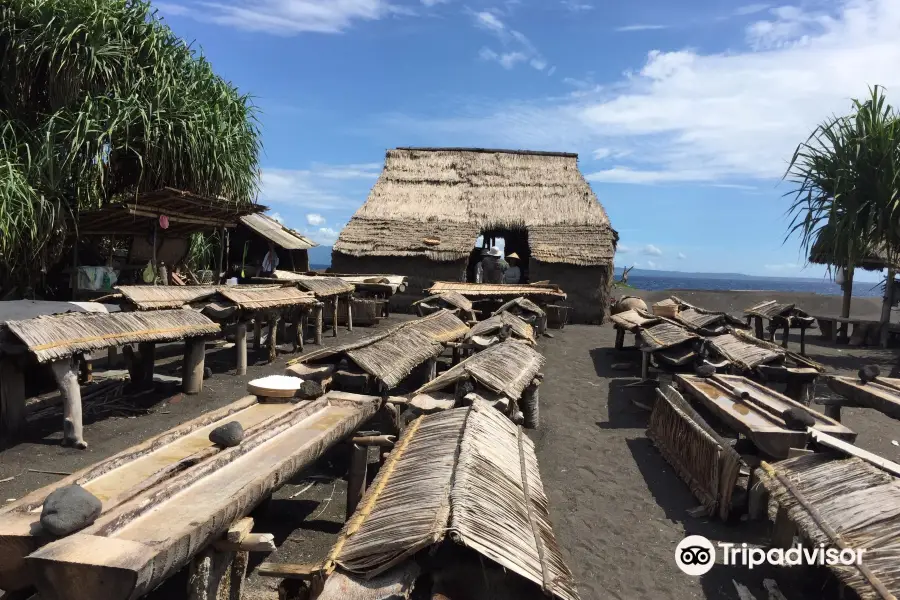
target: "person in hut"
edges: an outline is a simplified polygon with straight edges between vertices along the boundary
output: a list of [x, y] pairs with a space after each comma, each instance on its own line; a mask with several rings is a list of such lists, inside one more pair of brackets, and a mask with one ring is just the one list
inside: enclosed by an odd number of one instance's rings
[[519, 284], [521, 280], [521, 270], [519, 266], [519, 256], [514, 252], [506, 256], [506, 262], [508, 263], [508, 267], [505, 271], [503, 277], [503, 283], [508, 284]]
[[476, 274], [476, 283], [487, 283], [498, 284], [503, 282], [504, 272], [508, 269], [508, 264], [502, 259], [502, 255], [500, 251], [497, 247], [493, 247], [486, 251], [482, 260], [478, 266]]
[[272, 277], [279, 264], [279, 258], [275, 250], [275, 246], [273, 242], [269, 242], [269, 249], [262, 262], [260, 277]]

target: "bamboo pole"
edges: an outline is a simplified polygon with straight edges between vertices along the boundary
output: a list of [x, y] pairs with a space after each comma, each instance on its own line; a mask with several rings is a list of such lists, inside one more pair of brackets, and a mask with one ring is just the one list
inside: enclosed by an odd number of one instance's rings
[[235, 334], [235, 346], [237, 355], [236, 360], [236, 375], [241, 376], [246, 375], [247, 371], [247, 323], [242, 321], [237, 324]]

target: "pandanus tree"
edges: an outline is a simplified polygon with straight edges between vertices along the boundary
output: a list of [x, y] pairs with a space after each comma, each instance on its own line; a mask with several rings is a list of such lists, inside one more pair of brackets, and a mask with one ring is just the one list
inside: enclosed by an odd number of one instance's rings
[[0, 289], [34, 282], [34, 274], [60, 259], [78, 210], [93, 208], [168, 186], [244, 205], [254, 201], [258, 190], [259, 131], [251, 99], [214, 73], [208, 61], [174, 35], [145, 0], [4, 0], [0, 5]]
[[[844, 297], [841, 316], [849, 317], [853, 276], [855, 267], [880, 264], [890, 268], [897, 264], [900, 256], [900, 125], [900, 116], [886, 101], [883, 88], [875, 86], [865, 100], [853, 100], [851, 115], [832, 117], [818, 126], [807, 140], [799, 145], [793, 156], [786, 177], [796, 186], [789, 194], [795, 197], [789, 210], [792, 217], [788, 235], [799, 235], [802, 249], [813, 261], [843, 270]], [[889, 318], [889, 304], [888, 309], [883, 319]]]

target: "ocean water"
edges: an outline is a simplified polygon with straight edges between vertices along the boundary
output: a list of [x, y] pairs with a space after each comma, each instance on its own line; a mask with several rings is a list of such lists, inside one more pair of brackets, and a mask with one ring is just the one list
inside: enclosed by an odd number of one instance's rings
[[[628, 283], [636, 288], [650, 290], [685, 289], [714, 290], [757, 290], [793, 292], [807, 292], [825, 295], [842, 295], [841, 287], [830, 281], [805, 280], [753, 278], [749, 279], [705, 278], [665, 276], [640, 276], [634, 275], [629, 277]], [[861, 297], [881, 297], [883, 293], [878, 282], [854, 282], [853, 296]]]

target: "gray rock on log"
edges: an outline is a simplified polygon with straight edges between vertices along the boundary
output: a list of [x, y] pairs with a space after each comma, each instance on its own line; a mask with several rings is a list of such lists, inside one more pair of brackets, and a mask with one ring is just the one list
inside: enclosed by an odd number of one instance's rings
[[44, 502], [40, 518], [40, 522], [43, 529], [57, 536], [65, 536], [80, 530], [94, 523], [102, 510], [102, 502], [96, 497], [78, 485], [70, 485], [57, 489], [49, 494]]
[[815, 425], [815, 419], [806, 412], [796, 407], [786, 409], [782, 414], [782, 417], [788, 429], [799, 431], [804, 431], [809, 427]]
[[309, 380], [304, 380], [300, 385], [295, 396], [295, 400], [312, 400], [320, 397], [325, 393], [320, 383]]
[[240, 444], [244, 436], [243, 428], [240, 422], [236, 421], [232, 421], [216, 428], [211, 431], [209, 435], [209, 440], [219, 446], [226, 448], [236, 446]]

